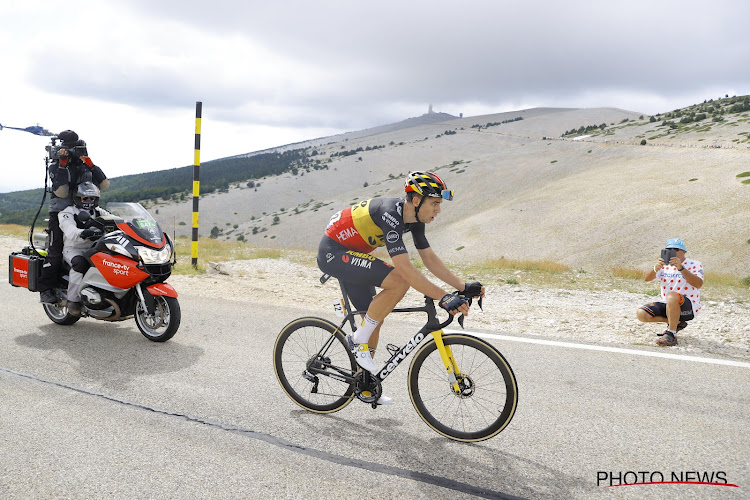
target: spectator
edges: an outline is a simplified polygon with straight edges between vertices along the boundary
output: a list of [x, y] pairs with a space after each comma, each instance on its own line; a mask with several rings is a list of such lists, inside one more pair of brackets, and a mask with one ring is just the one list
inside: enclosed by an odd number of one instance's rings
[[660, 336], [656, 343], [662, 346], [672, 346], [677, 345], [676, 333], [686, 327], [688, 321], [692, 320], [701, 309], [700, 300], [700, 289], [704, 282], [704, 271], [701, 262], [685, 258], [686, 248], [682, 238], [672, 238], [667, 241], [665, 247], [668, 263], [661, 256], [652, 268], [646, 272], [644, 279], [648, 282], [658, 278], [661, 282], [661, 289], [660, 300], [644, 305], [637, 310], [637, 318], [643, 322], [662, 322], [667, 323], [667, 329]]

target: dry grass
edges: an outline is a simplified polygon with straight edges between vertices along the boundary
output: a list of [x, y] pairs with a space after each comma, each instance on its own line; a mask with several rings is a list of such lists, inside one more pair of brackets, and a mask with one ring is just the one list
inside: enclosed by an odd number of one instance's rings
[[645, 275], [645, 271], [641, 269], [637, 268], [631, 268], [620, 266], [616, 266], [611, 269], [612, 276], [620, 278], [632, 279], [643, 280]]
[[24, 240], [28, 238], [29, 226], [25, 226], [13, 224], [0, 224], [0, 235], [20, 238]]
[[[566, 265], [547, 260], [534, 261], [499, 258], [476, 264], [448, 265], [460, 276], [468, 280], [478, 280], [485, 284], [510, 284], [535, 287], [586, 290], [622, 290], [637, 293], [653, 294], [659, 290], [654, 283], [643, 282], [644, 270], [619, 266], [605, 273], [588, 273], [582, 270], [572, 270]], [[241, 242], [216, 240], [209, 238], [200, 238], [198, 244], [198, 265], [196, 270], [191, 264], [191, 240], [186, 237], [178, 237], [176, 243], [178, 262], [174, 270], [175, 274], [204, 274], [210, 262], [221, 262], [264, 258], [285, 259], [305, 265], [315, 266], [315, 252], [309, 250], [257, 247]], [[707, 272], [702, 291], [707, 300], [728, 300], [750, 301], [750, 277], [741, 278], [731, 274]], [[28, 236], [28, 227], [19, 225], [0, 225], [0, 235], [26, 240]], [[415, 258], [411, 261], [420, 271], [427, 272], [420, 259]], [[381, 258], [388, 258], [383, 254], [377, 254]]]
[[551, 273], [561, 273], [570, 271], [569, 267], [563, 264], [549, 260], [541, 260], [537, 261], [531, 260], [523, 260], [507, 259], [502, 257], [500, 258], [487, 261], [481, 266], [489, 270], [499, 270], [497, 269], [508, 270], [533, 271]]
[[234, 241], [224, 241], [207, 238], [199, 238], [198, 245], [198, 264], [197, 269], [192, 266], [192, 240], [186, 237], [178, 237], [175, 243], [178, 257], [178, 262], [174, 269], [175, 274], [201, 274], [205, 272], [209, 261], [214, 262], [223, 262], [237, 260], [248, 260], [264, 258], [277, 259], [284, 257], [284, 251], [276, 248], [264, 248]]

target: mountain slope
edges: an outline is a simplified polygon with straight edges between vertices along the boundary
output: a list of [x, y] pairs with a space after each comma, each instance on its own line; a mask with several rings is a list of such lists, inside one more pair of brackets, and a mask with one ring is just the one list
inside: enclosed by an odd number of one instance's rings
[[[325, 157], [342, 149], [383, 147], [345, 157], [333, 157], [328, 169], [264, 178], [257, 189], [234, 187], [224, 194], [211, 194], [201, 199], [201, 234], [208, 235], [213, 226], [222, 231], [221, 238], [233, 239], [241, 235], [252, 244], [315, 248], [329, 217], [342, 207], [373, 196], [401, 196], [403, 174], [414, 169], [435, 169], [458, 194], [428, 230], [429, 241], [446, 260], [480, 260], [497, 257], [555, 260], [576, 267], [598, 269], [616, 265], [645, 268], [653, 262], [667, 238], [678, 236], [685, 238], [691, 257], [704, 262], [709, 269], [745, 273], [750, 223], [749, 188], [735, 176], [747, 170], [750, 156], [747, 144], [732, 140], [750, 128], [744, 114], [707, 132], [689, 131], [641, 146], [642, 136], [656, 136], [660, 125], [637, 113], [614, 109], [535, 109], [501, 114], [458, 119], [332, 141], [328, 138], [298, 145], [315, 147]], [[160, 220], [179, 234], [189, 235], [191, 207], [186, 203], [158, 206]], [[610, 135], [561, 141], [560, 136], [571, 128], [607, 122]]]

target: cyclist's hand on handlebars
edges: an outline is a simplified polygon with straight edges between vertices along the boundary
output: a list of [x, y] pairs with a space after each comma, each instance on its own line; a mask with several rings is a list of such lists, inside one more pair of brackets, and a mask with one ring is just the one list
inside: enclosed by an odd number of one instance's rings
[[485, 291], [484, 286], [479, 282], [471, 282], [469, 283], [465, 283], [465, 288], [461, 295], [469, 297], [484, 297]]
[[460, 313], [467, 316], [469, 309], [469, 305], [467, 299], [458, 294], [460, 292], [454, 292], [445, 295], [439, 302], [439, 306], [453, 315]]

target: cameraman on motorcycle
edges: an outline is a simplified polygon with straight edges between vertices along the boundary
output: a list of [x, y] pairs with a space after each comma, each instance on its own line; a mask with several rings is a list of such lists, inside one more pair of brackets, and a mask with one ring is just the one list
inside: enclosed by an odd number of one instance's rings
[[38, 285], [41, 303], [56, 303], [58, 298], [52, 289], [57, 285], [63, 258], [63, 234], [60, 227], [59, 214], [64, 209], [73, 205], [73, 196], [79, 184], [88, 180], [101, 190], [109, 188], [109, 180], [99, 167], [94, 164], [88, 156], [85, 142], [79, 139], [78, 135], [72, 130], [66, 130], [57, 135], [62, 144], [56, 158], [50, 163], [49, 172], [52, 184], [49, 208], [49, 221], [48, 230], [50, 237], [47, 255], [44, 262]]
[[66, 207], [59, 215], [59, 225], [64, 235], [64, 246], [62, 254], [65, 260], [70, 266], [67, 294], [67, 306], [69, 314], [80, 317], [82, 306], [80, 299], [80, 287], [84, 274], [90, 266], [89, 262], [83, 257], [84, 252], [91, 248], [96, 240], [103, 235], [103, 231], [98, 228], [80, 228], [81, 222], [78, 217], [80, 213], [86, 211], [92, 217], [110, 214], [107, 211], [98, 207], [100, 191], [92, 182], [87, 181], [78, 185], [74, 198], [74, 205]]

